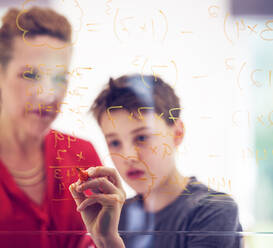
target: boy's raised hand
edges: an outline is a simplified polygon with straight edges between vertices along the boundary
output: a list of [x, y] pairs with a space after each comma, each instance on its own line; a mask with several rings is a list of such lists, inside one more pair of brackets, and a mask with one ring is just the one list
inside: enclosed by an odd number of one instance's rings
[[[71, 184], [69, 188], [72, 195], [77, 205], [77, 210], [80, 211], [83, 221], [92, 238], [98, 247], [124, 247], [123, 242], [118, 233], [118, 228], [121, 210], [126, 198], [126, 195], [116, 170], [115, 169], [100, 166], [98, 167], [90, 167], [87, 171], [90, 178], [88, 181], [83, 182], [79, 179], [76, 183]], [[89, 189], [94, 193], [91, 195], [87, 195], [83, 192]]]

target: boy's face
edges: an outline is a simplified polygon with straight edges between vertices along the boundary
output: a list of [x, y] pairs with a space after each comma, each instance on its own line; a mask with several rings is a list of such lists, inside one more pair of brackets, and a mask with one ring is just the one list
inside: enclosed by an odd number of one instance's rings
[[144, 194], [150, 190], [154, 190], [164, 183], [167, 177], [171, 175], [175, 168], [174, 155], [177, 146], [181, 143], [183, 135], [183, 127], [182, 122], [177, 121], [178, 125], [168, 126], [165, 121], [157, 118], [153, 112], [143, 114], [144, 119], [134, 118], [130, 118], [130, 112], [123, 110], [118, 110], [111, 112], [111, 120], [106, 112], [103, 114], [101, 120], [101, 127], [106, 139], [111, 156], [112, 159], [118, 171], [123, 178], [137, 193]]

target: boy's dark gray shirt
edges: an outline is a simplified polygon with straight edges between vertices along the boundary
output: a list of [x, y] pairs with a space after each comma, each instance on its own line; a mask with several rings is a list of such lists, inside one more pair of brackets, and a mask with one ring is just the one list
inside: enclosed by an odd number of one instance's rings
[[[242, 228], [239, 222], [237, 204], [227, 195], [223, 193], [210, 190], [203, 184], [197, 181], [195, 177], [191, 177], [188, 185], [181, 195], [173, 202], [163, 209], [155, 213], [146, 212], [143, 207], [143, 198], [139, 195], [127, 200], [122, 209], [119, 226], [120, 234], [125, 244], [126, 248], [236, 248], [243, 247], [242, 240], [238, 232], [242, 232]], [[135, 232], [148, 231], [167, 231], [169, 232], [150, 235], [138, 234], [133, 234], [134, 230]], [[174, 232], [176, 231], [182, 231], [181, 235]], [[123, 232], [128, 230], [128, 234]]]

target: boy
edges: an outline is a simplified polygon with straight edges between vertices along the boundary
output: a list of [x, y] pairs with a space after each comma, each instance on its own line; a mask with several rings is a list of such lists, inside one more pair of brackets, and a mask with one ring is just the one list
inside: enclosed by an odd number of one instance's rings
[[[200, 248], [210, 247], [233, 248], [241, 247], [240, 237], [235, 233], [242, 231], [238, 218], [238, 211], [236, 203], [229, 197], [222, 193], [210, 190], [194, 177], [185, 177], [177, 171], [173, 152], [181, 143], [185, 132], [183, 124], [179, 118], [180, 110], [179, 100], [172, 88], [161, 79], [150, 76], [132, 75], [110, 80], [107, 86], [99, 95], [91, 108], [105, 136], [111, 156], [116, 168], [123, 179], [136, 191], [137, 195], [125, 201], [125, 194], [115, 170], [105, 167], [88, 169], [88, 175], [93, 179], [86, 182], [79, 181], [71, 186], [70, 189], [87, 228], [98, 247], [122, 247], [133, 248], [137, 247]], [[141, 235], [136, 233], [126, 236], [125, 232], [154, 232], [149, 235]], [[90, 197], [85, 197], [85, 189], [90, 189], [95, 193]], [[156, 231], [163, 231], [160, 235], [156, 235]], [[118, 234], [119, 229], [122, 239]]]

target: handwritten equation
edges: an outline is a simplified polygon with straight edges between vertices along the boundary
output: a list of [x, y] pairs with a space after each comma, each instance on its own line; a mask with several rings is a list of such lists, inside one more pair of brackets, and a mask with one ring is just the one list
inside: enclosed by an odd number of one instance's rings
[[[246, 60], [239, 65], [239, 69], [236, 76], [236, 84], [238, 88], [241, 92], [245, 89], [250, 87], [254, 87], [258, 89], [272, 89], [272, 69], [270, 68], [264, 69], [260, 68], [256, 68], [249, 70], [251, 68], [247, 68], [248, 64]], [[226, 59], [225, 60], [225, 65], [227, 70], [234, 70], [234, 62], [235, 58], [228, 58]], [[247, 79], [242, 82], [241, 77], [245, 74]]]
[[[83, 66], [79, 67], [73, 68], [72, 72], [68, 70], [67, 65], [56, 65], [53, 69], [52, 67], [48, 67], [44, 64], [39, 64], [36, 69], [32, 66], [28, 64], [25, 66], [30, 69], [24, 71], [22, 75], [24, 79], [30, 80], [33, 81], [37, 81], [41, 80], [42, 77], [49, 77], [53, 75], [53, 70], [58, 70], [58, 68], [63, 68], [62, 71], [59, 72], [58, 76], [68, 76], [76, 78], [77, 76], [81, 76], [82, 74], [81, 70], [82, 71], [86, 71], [87, 70], [89, 71], [93, 69], [92, 67]], [[65, 78], [61, 78], [59, 79], [66, 80], [66, 78]]]
[[[260, 126], [267, 127], [272, 127], [273, 125], [273, 110], [268, 112], [269, 113], [258, 114], [254, 115], [251, 111], [247, 110], [237, 110], [232, 113], [232, 122], [235, 127], [251, 127], [251, 125], [256, 124], [254, 125], [259, 124]], [[253, 120], [255, 120], [255, 123], [253, 123]]]
[[146, 82], [143, 76], [148, 69], [149, 73], [153, 75], [154, 77], [155, 82], [157, 82], [157, 78], [160, 77], [166, 73], [166, 70], [171, 71], [172, 71], [173, 76], [174, 80], [171, 85], [174, 89], [178, 81], [178, 67], [176, 63], [172, 58], [168, 60], [163, 63], [155, 62], [152, 58], [143, 56], [135, 56], [131, 63], [134, 67], [135, 68], [137, 68], [142, 77], [142, 81], [144, 85], [148, 88], [150, 88], [150, 86], [148, 82]]
[[[122, 106], [109, 106], [106, 111], [109, 119], [109, 121], [110, 119], [114, 128], [116, 127], [114, 121], [114, 119], [111, 114], [111, 110], [121, 109], [124, 107]], [[154, 109], [154, 107], [150, 107], [142, 106], [144, 107], [139, 107], [137, 110], [138, 115], [135, 117], [138, 119], [144, 121], [145, 119], [143, 115], [143, 111], [152, 110]], [[173, 120], [174, 124], [176, 124], [175, 120], [176, 120], [180, 118], [174, 116], [173, 113], [173, 111], [179, 111], [183, 109], [181, 108], [173, 108], [169, 109], [169, 114], [168, 119]], [[154, 116], [158, 119], [162, 121], [165, 121], [161, 118], [164, 116], [164, 113], [158, 114], [154, 113]], [[132, 112], [128, 115], [128, 119], [132, 121], [133, 121], [133, 119], [134, 113]]]
[[[255, 23], [247, 23], [246, 19], [242, 18], [240, 18], [236, 20], [234, 20], [235, 18], [231, 16], [229, 12], [224, 13], [223, 24], [223, 28], [225, 37], [228, 42], [233, 45], [240, 40], [243, 35], [248, 35], [248, 37], [259, 38], [264, 41], [273, 41], [273, 19], [269, 20], [266, 20], [263, 24]], [[219, 5], [210, 5], [208, 8], [208, 16], [211, 18], [221, 18], [221, 13], [223, 10], [221, 6]]]
[[259, 165], [259, 163], [260, 161], [271, 160], [273, 159], [273, 149], [265, 149], [267, 148], [262, 149], [258, 149], [254, 150], [253, 148], [248, 147], [241, 149], [242, 157], [244, 160], [251, 159], [255, 159], [257, 165]]
[[116, 37], [121, 43], [130, 41], [132, 39], [138, 38], [148, 34], [151, 39], [155, 41], [164, 41], [168, 32], [168, 21], [166, 16], [164, 12], [159, 9], [152, 14], [148, 17], [143, 18], [143, 16], [138, 17], [136, 16], [128, 16], [124, 10], [117, 8], [114, 13], [113, 30]]

